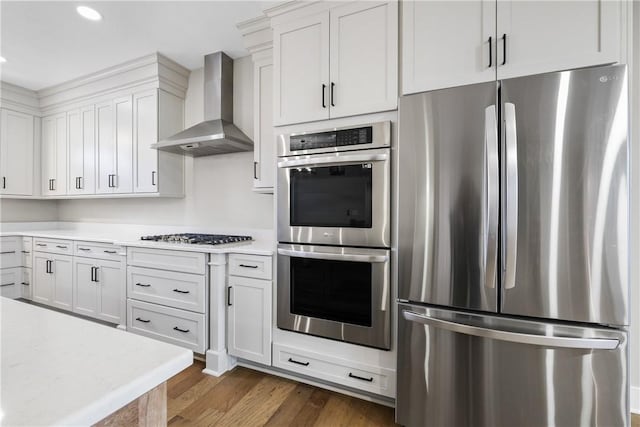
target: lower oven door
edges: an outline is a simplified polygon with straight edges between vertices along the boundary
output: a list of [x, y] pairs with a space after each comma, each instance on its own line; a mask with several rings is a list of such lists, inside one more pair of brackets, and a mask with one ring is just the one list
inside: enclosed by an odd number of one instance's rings
[[390, 149], [380, 149], [298, 156], [280, 159], [278, 163], [278, 241], [290, 243], [382, 247], [390, 247]]
[[312, 335], [383, 349], [390, 349], [390, 291], [389, 250], [282, 244], [278, 246], [277, 324], [279, 328]]

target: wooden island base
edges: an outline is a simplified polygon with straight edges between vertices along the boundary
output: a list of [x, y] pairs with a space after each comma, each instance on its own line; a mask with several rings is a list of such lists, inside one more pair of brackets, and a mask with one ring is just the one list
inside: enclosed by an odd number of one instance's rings
[[166, 381], [155, 388], [144, 394], [124, 407], [95, 424], [94, 427], [136, 426], [141, 427], [154, 427], [167, 425], [167, 404]]

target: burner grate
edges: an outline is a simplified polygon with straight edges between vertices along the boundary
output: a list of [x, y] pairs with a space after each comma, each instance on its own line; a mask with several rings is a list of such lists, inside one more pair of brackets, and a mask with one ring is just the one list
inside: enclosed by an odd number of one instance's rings
[[251, 236], [225, 235], [208, 234], [188, 233], [180, 233], [178, 234], [156, 235], [141, 237], [141, 240], [150, 241], [195, 244], [210, 245], [215, 245], [247, 241], [253, 240]]

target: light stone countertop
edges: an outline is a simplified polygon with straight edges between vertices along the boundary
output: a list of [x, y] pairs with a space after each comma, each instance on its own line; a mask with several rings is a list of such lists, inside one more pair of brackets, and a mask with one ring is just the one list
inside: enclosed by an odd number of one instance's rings
[[190, 350], [25, 303], [1, 297], [0, 301], [1, 323], [0, 345], [1, 351], [0, 404], [1, 414], [0, 425], [17, 426], [63, 425], [67, 426], [92, 425], [169, 379], [193, 363], [193, 354]]

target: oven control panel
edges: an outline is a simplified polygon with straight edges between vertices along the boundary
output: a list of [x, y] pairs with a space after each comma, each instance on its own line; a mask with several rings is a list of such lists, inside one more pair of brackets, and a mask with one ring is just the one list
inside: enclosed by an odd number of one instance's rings
[[290, 151], [295, 151], [345, 146], [367, 144], [371, 144], [373, 135], [372, 126], [351, 129], [347, 129], [291, 136], [290, 139]]

